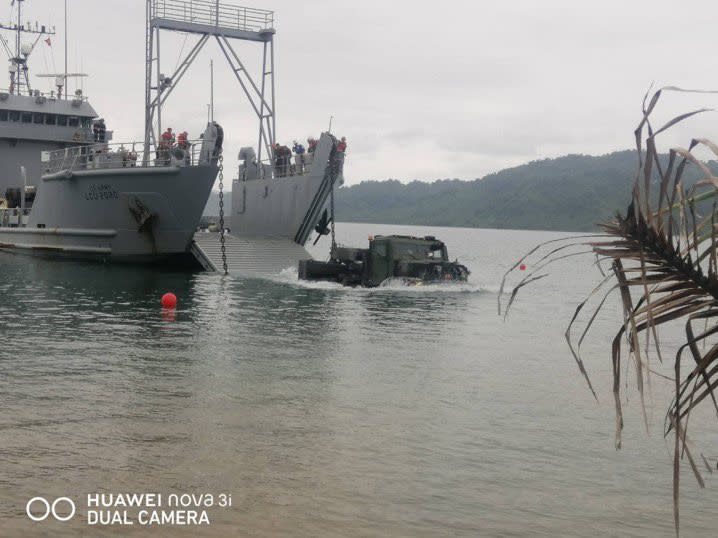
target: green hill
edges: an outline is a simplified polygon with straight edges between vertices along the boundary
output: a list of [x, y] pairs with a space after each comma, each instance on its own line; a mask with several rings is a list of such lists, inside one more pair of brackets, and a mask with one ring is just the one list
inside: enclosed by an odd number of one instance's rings
[[362, 183], [353, 186], [340, 188], [337, 193], [336, 214], [337, 221], [370, 222], [400, 224], [582, 231], [595, 230], [595, 224], [612, 215], [616, 210], [625, 208], [628, 200], [637, 162], [635, 151], [624, 151], [601, 156], [570, 155], [560, 158], [537, 161], [498, 172], [473, 181], [441, 180], [430, 183], [415, 181], [405, 185], [395, 180]]

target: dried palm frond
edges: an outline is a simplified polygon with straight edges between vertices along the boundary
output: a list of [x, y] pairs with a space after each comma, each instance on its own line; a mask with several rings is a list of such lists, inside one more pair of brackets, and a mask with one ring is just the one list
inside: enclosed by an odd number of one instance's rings
[[[674, 354], [674, 397], [667, 413], [665, 435], [674, 434], [673, 491], [675, 529], [679, 531], [679, 500], [680, 460], [685, 456], [701, 488], [703, 480], [689, 448], [687, 433], [691, 412], [699, 405], [712, 404], [718, 417], [718, 403], [714, 392], [718, 386], [718, 177], [692, 152], [698, 147], [705, 147], [718, 157], [718, 146], [706, 139], [692, 139], [687, 149], [671, 148], [667, 159], [661, 159], [656, 147], [656, 136], [672, 126], [707, 109], [700, 109], [675, 117], [655, 131], [649, 118], [664, 90], [685, 91], [671, 86], [654, 92], [650, 100], [644, 99], [642, 119], [635, 132], [638, 160], [638, 168], [629, 205], [625, 212], [600, 225], [603, 235], [571, 237], [554, 240], [537, 246], [506, 272], [501, 287], [503, 291], [507, 276], [529, 258], [538, 258], [533, 267], [514, 288], [505, 310], [506, 314], [521, 288], [548, 275], [540, 272], [548, 265], [564, 258], [589, 252], [596, 256], [598, 265], [607, 261], [611, 270], [585, 300], [578, 305], [566, 331], [569, 348], [592, 392], [596, 396], [580, 354], [581, 345], [608, 296], [617, 291], [623, 307], [622, 322], [613, 339], [611, 351], [616, 422], [616, 447], [620, 449], [623, 424], [621, 400], [621, 362], [631, 361], [635, 366], [637, 388], [643, 404], [644, 385], [654, 373], [649, 362], [649, 349], [655, 350], [659, 360], [663, 360], [659, 335], [662, 326], [669, 323], [684, 323], [686, 339]], [[600, 292], [604, 293], [577, 342], [572, 335], [572, 329], [585, 305]], [[684, 175], [689, 168], [700, 171], [700, 179], [687, 189]], [[502, 306], [499, 293], [499, 313]]]

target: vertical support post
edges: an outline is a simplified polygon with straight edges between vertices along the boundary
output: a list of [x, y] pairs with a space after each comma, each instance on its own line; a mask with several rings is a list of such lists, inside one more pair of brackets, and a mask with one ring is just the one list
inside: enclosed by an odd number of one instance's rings
[[153, 29], [151, 24], [152, 12], [152, 0], [146, 0], [146, 55], [145, 59], [146, 63], [145, 84], [145, 135], [144, 140], [143, 163], [146, 167], [149, 161], [149, 147], [152, 130], [151, 97], [152, 99], [151, 90], [153, 51]]
[[[267, 56], [267, 44], [265, 40], [263, 44], [262, 80], [261, 87], [261, 99], [259, 119], [259, 123], [258, 152], [257, 161], [261, 164], [262, 154], [262, 142], [264, 131], [264, 115], [265, 103], [264, 99], [265, 93], [266, 72]], [[268, 155], [271, 155], [271, 149], [267, 148]]]
[[21, 84], [20, 71], [21, 67], [18, 61], [20, 57], [21, 37], [21, 28], [20, 24], [22, 20], [21, 11], [22, 2], [18, 2], [18, 17], [16, 39], [16, 52], [14, 64], [16, 70], [13, 76], [16, 83], [17, 95], [21, 95]]
[[28, 95], [32, 95], [32, 90], [29, 78], [27, 64], [23, 64], [23, 72], [25, 80], [26, 87]]
[[21, 193], [21, 207], [19, 223], [19, 227], [23, 227], [23, 218], [25, 213], [26, 203], [25, 199], [26, 195], [27, 185], [27, 175], [25, 167], [21, 165], [20, 169], [23, 180], [23, 187]]
[[156, 140], [160, 140], [162, 135], [161, 112], [162, 107], [161, 98], [162, 85], [160, 61], [160, 28], [157, 28], [156, 37], [156, 49], [157, 89], [156, 87], [157, 103], [156, 105], [157, 109], [157, 135]]
[[16, 58], [20, 57], [21, 30], [21, 20], [22, 22], [21, 9], [22, 3], [20, 0], [18, 3], [18, 19], [17, 23], [18, 29], [16, 35]]
[[275, 69], [274, 46], [274, 37], [272, 34], [270, 41], [271, 63], [271, 97], [272, 119], [272, 131], [270, 134], [270, 143], [274, 144], [276, 140], [276, 117], [277, 113], [276, 109], [275, 90]]
[[67, 8], [67, 0], [65, 0], [64, 3], [64, 72], [65, 94], [67, 98], [68, 89], [68, 79], [68, 25], [67, 21], [68, 17]]

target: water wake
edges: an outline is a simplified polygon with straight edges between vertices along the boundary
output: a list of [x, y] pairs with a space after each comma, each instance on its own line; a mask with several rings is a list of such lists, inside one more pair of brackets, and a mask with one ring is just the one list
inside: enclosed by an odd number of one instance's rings
[[338, 283], [325, 281], [308, 281], [298, 279], [297, 267], [287, 267], [278, 274], [272, 275], [267, 275], [266, 279], [276, 282], [306, 289], [327, 290], [345, 292], [374, 294], [379, 293], [415, 293], [419, 294], [438, 293], [498, 293], [499, 285], [488, 285], [472, 282], [422, 285], [418, 286], [410, 286], [404, 285], [399, 282], [393, 282], [374, 288], [350, 287], [344, 286]]

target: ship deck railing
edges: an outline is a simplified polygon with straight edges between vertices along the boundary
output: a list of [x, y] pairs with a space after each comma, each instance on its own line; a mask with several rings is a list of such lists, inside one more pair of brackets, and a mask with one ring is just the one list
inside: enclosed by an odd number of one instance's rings
[[[34, 89], [30, 91], [22, 91], [18, 96], [25, 97], [33, 97], [37, 100], [38, 104], [45, 103], [43, 100], [62, 101], [66, 100], [80, 104], [82, 103], [89, 102], [89, 98], [84, 94], [77, 94], [65, 95], [58, 97], [53, 89], [48, 92], [45, 92], [38, 89]], [[11, 88], [0, 88], [0, 99], [4, 100], [10, 95], [17, 95], [16, 90], [11, 91]]]
[[[278, 158], [273, 158], [263, 159], [258, 165], [255, 161], [250, 164], [240, 164], [237, 181], [246, 181], [256, 179], [278, 179], [308, 175], [312, 172], [314, 160], [314, 153], [306, 153], [301, 155], [293, 154], [288, 163], [282, 163]], [[332, 172], [338, 174], [343, 171], [344, 153], [337, 153], [331, 158], [324, 163], [325, 167], [329, 165], [332, 166]], [[324, 174], [323, 168], [321, 173]]]
[[188, 140], [182, 149], [176, 144], [170, 147], [156, 147], [152, 145], [145, 159], [144, 142], [116, 143], [98, 143], [42, 152], [42, 170], [45, 175], [55, 174], [64, 171], [103, 169], [172, 167], [180, 167], [193, 166], [210, 161], [209, 150], [205, 148], [203, 156], [203, 139]]
[[310, 174], [312, 169], [313, 158], [312, 154], [305, 154], [304, 161], [296, 161], [296, 155], [292, 156], [290, 163], [284, 164], [275, 159], [263, 159], [260, 163], [260, 167], [255, 163], [248, 165], [240, 164], [238, 181], [245, 181], [255, 179], [278, 179], [299, 176], [305, 176]]
[[241, 31], [256, 32], [272, 29], [274, 24], [274, 13], [271, 11], [230, 4], [213, 0], [153, 0], [152, 5], [152, 18], [163, 19], [176, 22], [206, 25]]

